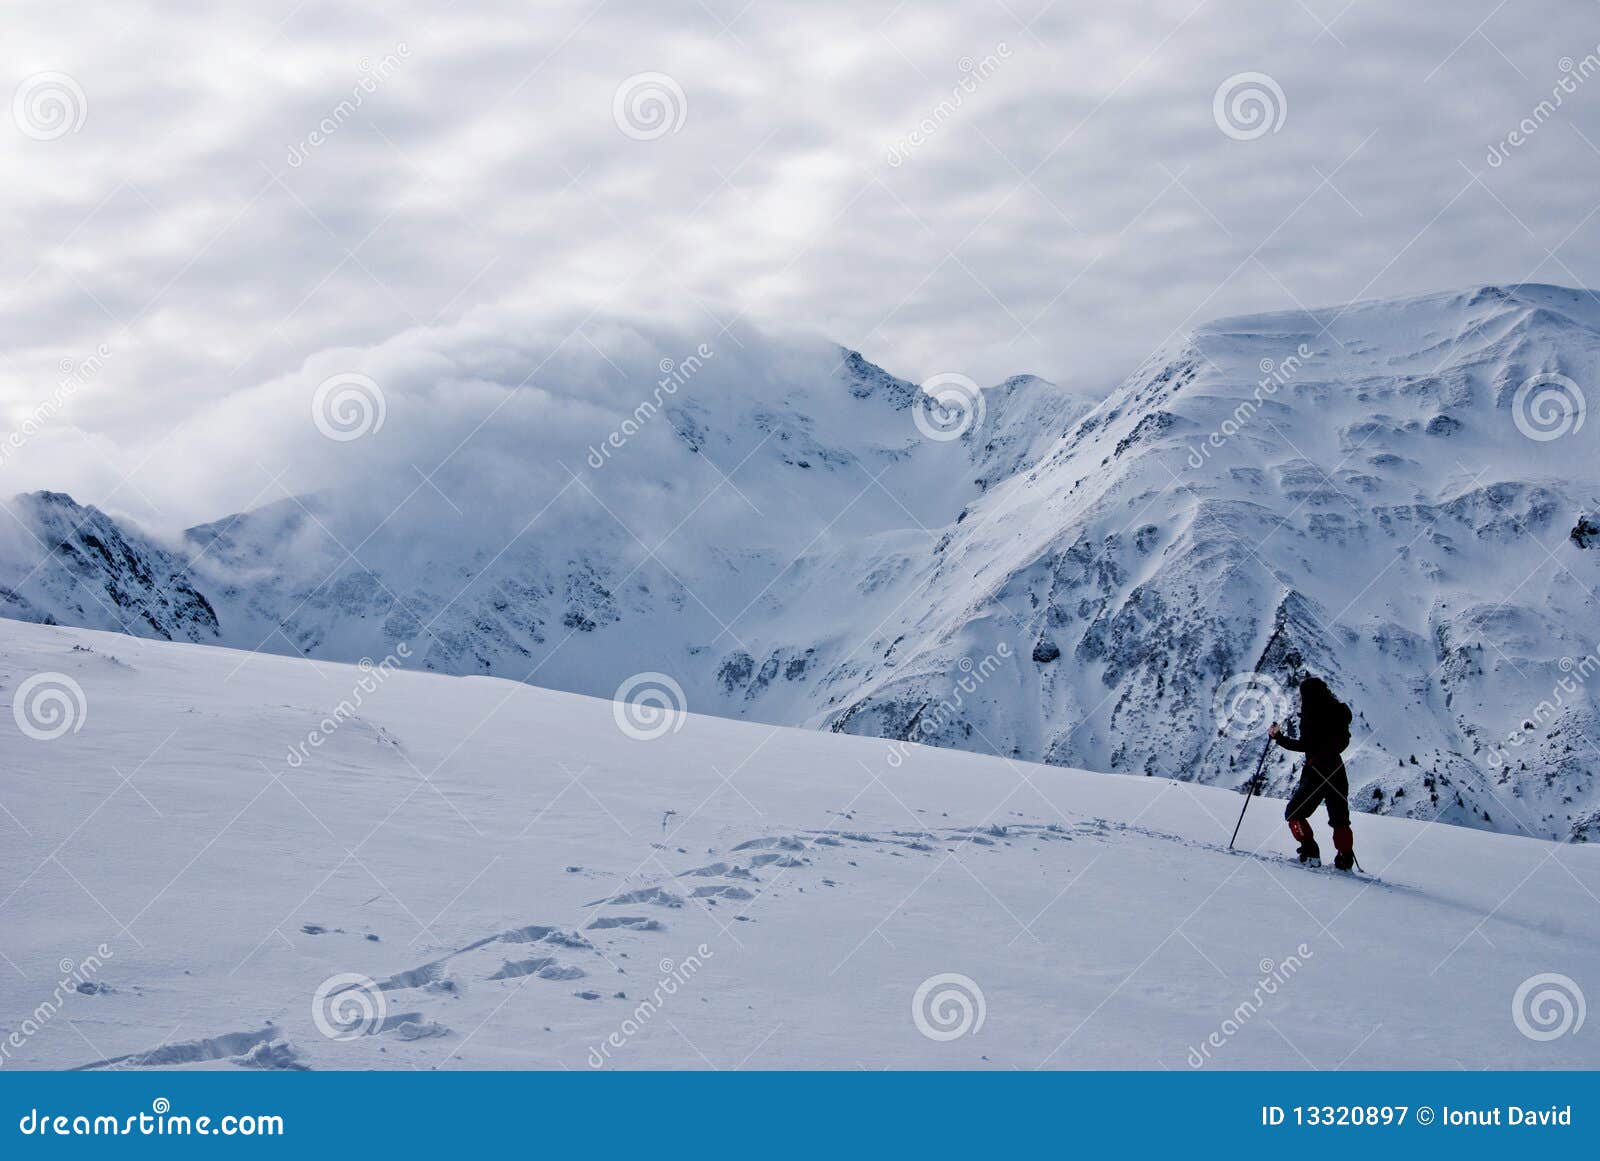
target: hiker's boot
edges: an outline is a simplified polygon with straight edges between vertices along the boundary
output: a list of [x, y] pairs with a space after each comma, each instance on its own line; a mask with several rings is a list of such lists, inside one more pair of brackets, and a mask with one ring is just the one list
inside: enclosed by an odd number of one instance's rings
[[1289, 819], [1288, 823], [1292, 834], [1299, 842], [1297, 853], [1301, 863], [1313, 867], [1321, 867], [1320, 850], [1315, 840], [1312, 828], [1308, 820], [1302, 819]]
[[1355, 857], [1353, 849], [1353, 836], [1350, 826], [1335, 827], [1333, 834], [1336, 853], [1334, 864], [1337, 869], [1344, 871], [1350, 871], [1355, 865]]

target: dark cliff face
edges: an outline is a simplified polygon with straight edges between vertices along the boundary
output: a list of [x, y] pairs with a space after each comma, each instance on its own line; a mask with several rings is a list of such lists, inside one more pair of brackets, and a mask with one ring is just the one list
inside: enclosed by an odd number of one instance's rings
[[79, 505], [64, 493], [40, 492], [18, 497], [13, 507], [39, 548], [33, 567], [6, 591], [11, 595], [6, 615], [46, 623], [64, 623], [112, 629], [139, 636], [213, 644], [222, 638], [216, 609], [193, 582], [184, 562], [146, 537], [126, 528], [95, 507]]

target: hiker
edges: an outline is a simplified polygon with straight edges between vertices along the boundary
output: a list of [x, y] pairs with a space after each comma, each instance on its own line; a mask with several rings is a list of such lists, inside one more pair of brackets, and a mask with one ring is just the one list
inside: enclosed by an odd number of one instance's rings
[[1306, 755], [1301, 779], [1284, 812], [1291, 832], [1299, 843], [1299, 860], [1312, 866], [1321, 866], [1320, 851], [1309, 819], [1318, 806], [1325, 803], [1336, 849], [1335, 867], [1348, 871], [1355, 864], [1348, 798], [1348, 779], [1341, 755], [1350, 743], [1351, 710], [1334, 696], [1324, 681], [1309, 676], [1300, 683], [1300, 737], [1288, 737], [1274, 721], [1269, 728], [1269, 737], [1283, 748]]

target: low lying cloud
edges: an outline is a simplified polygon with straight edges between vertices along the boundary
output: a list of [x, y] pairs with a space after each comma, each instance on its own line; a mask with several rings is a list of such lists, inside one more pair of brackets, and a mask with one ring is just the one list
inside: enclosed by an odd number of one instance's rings
[[[747, 413], [766, 397], [842, 395], [840, 347], [815, 337], [767, 335], [746, 324], [719, 336], [709, 328], [635, 325], [591, 316], [535, 326], [504, 310], [483, 310], [454, 326], [411, 330], [372, 347], [321, 351], [294, 373], [233, 393], [196, 412], [153, 445], [112, 446], [63, 422], [45, 426], [12, 454], [7, 469], [12, 479], [44, 482], [170, 534], [188, 525], [298, 497], [342, 539], [362, 536], [381, 520], [427, 519], [461, 526], [522, 521], [566, 491], [608, 496], [635, 520], [651, 519], [650, 495], [682, 473], [688, 448], [681, 430], [698, 413]], [[160, 458], [160, 472], [144, 473], [139, 464]]]

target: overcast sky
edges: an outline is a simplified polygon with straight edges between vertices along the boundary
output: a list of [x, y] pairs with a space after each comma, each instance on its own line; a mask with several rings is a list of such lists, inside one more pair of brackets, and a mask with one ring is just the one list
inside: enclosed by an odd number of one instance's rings
[[1100, 396], [1175, 332], [1215, 316], [1493, 282], [1600, 284], [1600, 60], [1600, 8], [1588, 1], [1164, 0], [1120, 4], [1002, 0], [891, 4], [812, 0], [615, 0], [525, 3], [216, 4], [11, 4], [0, 54], [11, 117], [0, 121], [1, 404], [14, 428], [56, 390], [65, 366], [108, 352], [60, 404], [50, 432], [0, 464], [7, 491], [48, 486], [190, 520], [219, 515], [232, 497], [173, 497], [201, 486], [193, 460], [224, 480], [250, 428], [207, 423], [204, 446], [173, 437], [174, 429], [329, 357], [424, 329], [520, 318], [564, 336], [588, 316], [645, 319], [715, 343], [733, 325], [824, 334], [910, 379], [957, 371], [989, 383], [1026, 370]]

